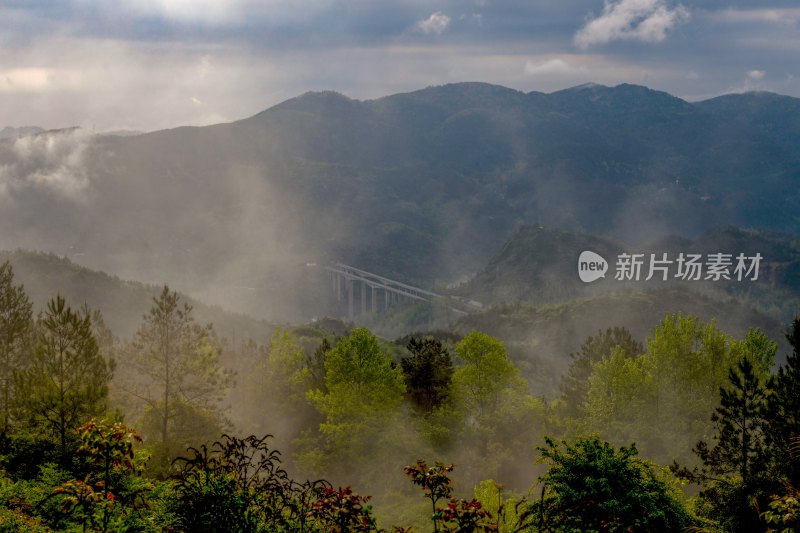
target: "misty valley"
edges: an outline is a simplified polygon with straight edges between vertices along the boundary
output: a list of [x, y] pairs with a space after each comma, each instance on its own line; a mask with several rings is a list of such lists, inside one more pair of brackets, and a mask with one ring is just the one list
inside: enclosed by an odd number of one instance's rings
[[141, 133], [5, 127], [0, 138], [0, 531], [285, 532], [729, 532], [796, 531], [800, 506], [800, 99], [766, 92], [735, 93], [693, 102], [638, 85], [586, 84], [550, 93], [521, 91], [483, 83], [455, 83], [362, 101], [329, 91], [304, 93], [240, 121]]

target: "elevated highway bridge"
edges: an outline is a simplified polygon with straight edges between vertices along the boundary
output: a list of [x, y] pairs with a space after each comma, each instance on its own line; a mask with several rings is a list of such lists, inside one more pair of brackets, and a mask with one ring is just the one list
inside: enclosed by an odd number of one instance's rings
[[357, 310], [362, 314], [368, 311], [384, 312], [392, 306], [416, 301], [441, 303], [455, 314], [464, 315], [470, 311], [482, 309], [482, 304], [475, 301], [450, 295], [442, 295], [341, 263], [324, 264], [308, 263], [307, 267], [319, 267], [331, 276], [332, 288], [338, 301], [346, 301], [348, 319], [353, 320]]

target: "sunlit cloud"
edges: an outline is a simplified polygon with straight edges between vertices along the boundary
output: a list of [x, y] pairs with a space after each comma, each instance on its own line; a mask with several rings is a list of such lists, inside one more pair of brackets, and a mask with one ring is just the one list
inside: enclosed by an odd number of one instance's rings
[[602, 15], [587, 22], [574, 36], [574, 42], [579, 48], [584, 49], [594, 45], [603, 44], [619, 40], [632, 40], [644, 42], [662, 42], [666, 37], [668, 32], [679, 24], [689, 20], [690, 14], [687, 8], [680, 4], [673, 8], [669, 8], [665, 0], [620, 0], [616, 1], [606, 1]]
[[54, 90], [59, 90], [79, 87], [81, 75], [77, 69], [29, 67], [20, 68], [0, 69], [0, 93], [39, 93]]

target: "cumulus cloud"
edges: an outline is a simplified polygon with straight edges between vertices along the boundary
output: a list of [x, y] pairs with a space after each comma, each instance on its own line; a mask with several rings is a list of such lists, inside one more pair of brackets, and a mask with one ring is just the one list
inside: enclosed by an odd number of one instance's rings
[[16, 191], [31, 187], [51, 191], [74, 200], [83, 199], [90, 185], [90, 181], [85, 169], [85, 155], [92, 138], [92, 133], [78, 128], [67, 130], [51, 131], [35, 135], [23, 136], [10, 142], [10, 146], [4, 147], [0, 169], [0, 193], [7, 195]]
[[645, 42], [662, 42], [666, 37], [667, 33], [679, 24], [688, 21], [690, 17], [689, 10], [680, 4], [673, 8], [668, 7], [666, 0], [624, 0], [610, 1], [606, 0], [602, 15], [587, 22], [574, 36], [574, 42], [580, 48], [585, 49], [593, 45], [602, 44], [617, 40], [635, 40]]
[[416, 27], [425, 34], [434, 34], [439, 35], [447, 29], [451, 20], [448, 16], [440, 12], [435, 12], [426, 19], [421, 20], [417, 22]]

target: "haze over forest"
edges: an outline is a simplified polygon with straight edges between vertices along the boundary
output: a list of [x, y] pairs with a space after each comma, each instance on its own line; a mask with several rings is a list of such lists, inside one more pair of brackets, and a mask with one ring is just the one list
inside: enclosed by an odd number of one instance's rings
[[796, 0], [215, 0], [0, 2], [0, 532], [451, 533], [699, 532], [760, 533], [797, 530], [800, 507], [800, 13]]
[[[236, 122], [149, 132], [93, 133], [83, 129], [5, 128], [0, 143], [1, 289], [15, 295], [21, 282], [39, 316], [31, 341], [13, 340], [22, 362], [32, 345], [32, 362], [12, 371], [20, 400], [2, 404], [18, 428], [36, 418], [36, 376], [57, 321], [83, 321], [95, 347], [98, 404], [84, 399], [79, 412], [101, 412], [108, 407], [141, 428], [152, 455], [142, 473], [179, 491], [178, 502], [192, 501], [192, 468], [208, 468], [199, 455], [179, 468], [170, 461], [196, 442], [210, 442], [226, 430], [275, 435], [291, 475], [324, 476], [336, 483], [356, 483], [374, 496], [380, 523], [423, 523], [395, 476], [375, 471], [433, 454], [465, 465], [455, 479], [476, 495], [486, 512], [480, 519], [494, 532], [500, 511], [488, 503], [492, 494], [539, 509], [525, 487], [552, 474], [522, 458], [534, 453], [559, 463], [558, 445], [534, 448], [547, 435], [561, 435], [578, 447], [608, 446], [583, 435], [598, 432], [630, 460], [629, 442], [636, 442], [643, 456], [662, 465], [678, 460], [662, 488], [676, 514], [656, 529], [715, 523], [731, 532], [764, 525], [747, 498], [776, 503], [777, 480], [794, 476], [780, 460], [777, 446], [749, 451], [755, 461], [775, 461], [726, 493], [693, 467], [716, 464], [691, 447], [720, 428], [710, 417], [725, 385], [771, 387], [765, 413], [781, 413], [794, 386], [774, 365], [796, 365], [798, 332], [783, 336], [800, 307], [800, 99], [764, 92], [733, 94], [692, 103], [643, 86], [587, 84], [551, 93], [526, 93], [486, 83], [458, 83], [362, 101], [334, 92], [309, 92]], [[637, 253], [649, 258], [723, 254], [760, 260], [758, 272], [736, 272], [731, 261], [724, 277], [614, 279], [620, 256]], [[159, 372], [158, 328], [171, 327], [188, 349], [174, 352], [186, 374], [174, 383]], [[133, 519], [123, 504], [91, 515], [19, 514], [14, 519], [73, 524]], [[25, 450], [9, 452], [12, 479], [36, 479], [47, 493], [74, 490], [30, 473], [37, 464]], [[164, 515], [155, 491], [146, 511], [179, 528], [218, 516], [204, 507]], [[578, 257], [588, 249], [607, 262], [605, 279], [581, 282]], [[78, 443], [65, 437], [46, 457], [69, 478], [68, 451]], [[784, 440], [791, 430], [766, 415], [756, 434]], [[676, 478], [692, 480], [706, 491], [694, 502], [676, 487]], [[320, 501], [322, 492], [310, 486], [285, 501]], [[506, 519], [537, 531], [530, 513]], [[293, 509], [257, 522], [296, 520]], [[267, 441], [231, 441], [254, 451]], [[325, 516], [315, 516], [317, 531], [329, 531]], [[181, 392], [157, 396], [160, 383]], [[56, 294], [82, 310], [74, 316]], [[106, 427], [84, 426], [84, 438]], [[728, 446], [720, 433], [711, 442]], [[402, 289], [391, 298], [387, 286]]]

